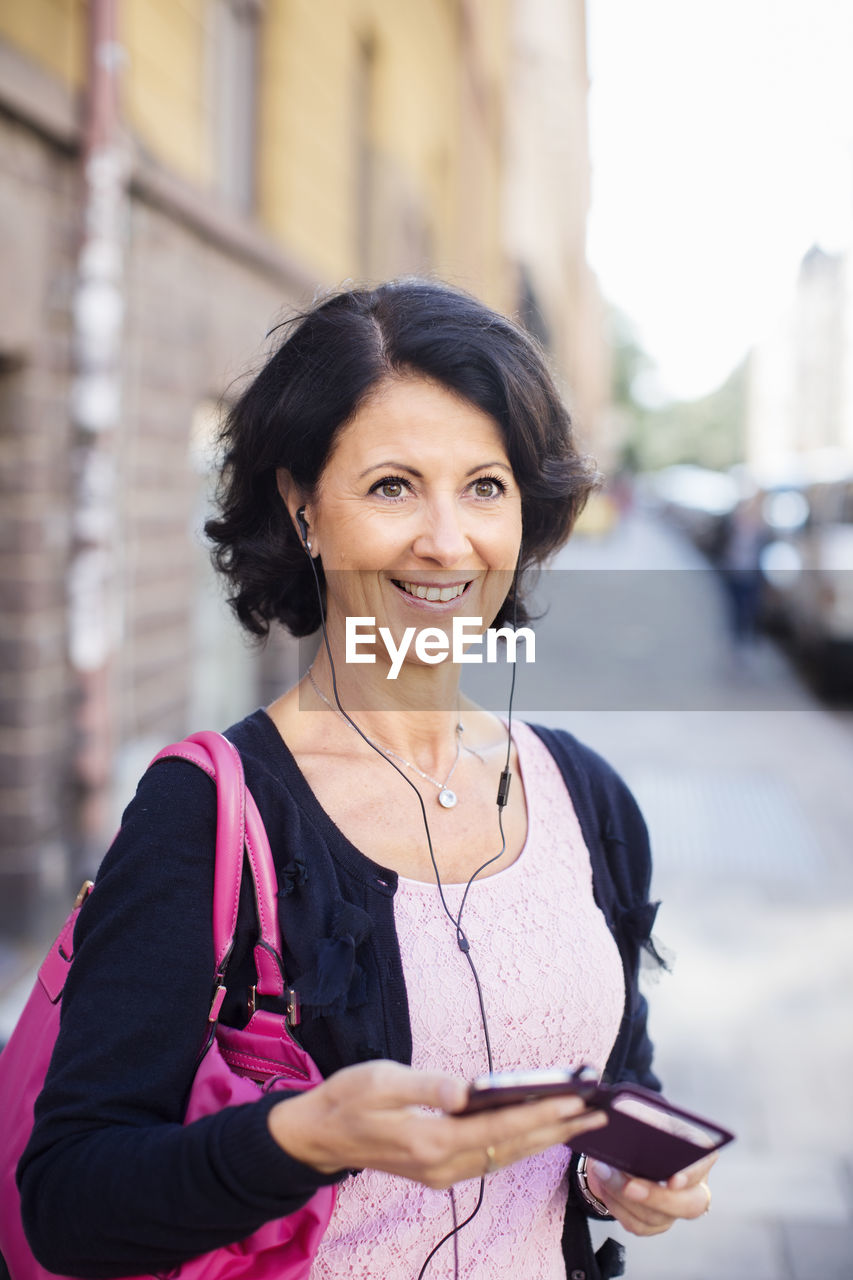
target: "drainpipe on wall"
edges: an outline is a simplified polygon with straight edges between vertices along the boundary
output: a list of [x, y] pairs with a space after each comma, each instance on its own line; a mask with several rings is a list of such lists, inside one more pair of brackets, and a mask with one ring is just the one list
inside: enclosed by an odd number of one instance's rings
[[73, 777], [77, 824], [73, 872], [88, 869], [105, 832], [109, 806], [116, 719], [113, 665], [120, 623], [116, 557], [118, 518], [116, 447], [121, 408], [121, 344], [124, 315], [123, 261], [127, 219], [128, 161], [120, 127], [118, 81], [123, 52], [116, 38], [117, 0], [88, 0], [88, 67], [81, 173], [81, 236], [72, 311], [72, 375], [70, 408], [72, 427], [72, 542], [67, 594], [69, 655], [75, 687], [73, 718]]

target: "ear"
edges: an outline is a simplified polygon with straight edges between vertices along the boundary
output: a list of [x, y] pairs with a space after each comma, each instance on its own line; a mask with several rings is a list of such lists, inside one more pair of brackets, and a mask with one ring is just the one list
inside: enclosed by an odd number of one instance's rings
[[[287, 508], [299, 541], [304, 547], [306, 540], [310, 535], [308, 529], [310, 518], [305, 510], [306, 496], [303, 489], [294, 480], [290, 472], [285, 468], [276, 468], [276, 475], [277, 488]], [[312, 555], [316, 555], [318, 551], [308, 548]]]

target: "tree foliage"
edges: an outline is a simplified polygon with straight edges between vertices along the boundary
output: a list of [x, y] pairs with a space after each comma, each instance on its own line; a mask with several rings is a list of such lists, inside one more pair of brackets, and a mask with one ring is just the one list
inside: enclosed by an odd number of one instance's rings
[[654, 470], [676, 463], [690, 463], [718, 470], [726, 468], [743, 459], [746, 425], [748, 384], [748, 358], [743, 361], [715, 391], [694, 400], [651, 403], [648, 388], [654, 377], [655, 364], [642, 347], [628, 317], [613, 309], [609, 316], [611, 352], [611, 400], [620, 425], [625, 462], [636, 470]]

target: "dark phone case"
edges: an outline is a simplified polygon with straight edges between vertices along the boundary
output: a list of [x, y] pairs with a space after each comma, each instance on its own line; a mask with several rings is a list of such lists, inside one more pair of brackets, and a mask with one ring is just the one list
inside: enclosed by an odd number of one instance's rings
[[537, 1100], [551, 1096], [577, 1095], [587, 1100], [595, 1090], [584, 1084], [577, 1084], [567, 1072], [566, 1079], [562, 1081], [531, 1086], [523, 1084], [472, 1089], [465, 1107], [459, 1114], [466, 1115]]
[[[706, 1119], [672, 1105], [659, 1095], [640, 1086], [626, 1085], [600, 1086], [586, 1102], [589, 1107], [606, 1111], [609, 1124], [604, 1128], [579, 1135], [571, 1144], [573, 1151], [585, 1153], [629, 1174], [653, 1181], [665, 1181], [674, 1174], [712, 1153], [733, 1140], [733, 1133]], [[677, 1128], [680, 1121], [686, 1126], [701, 1128], [708, 1137], [707, 1143], [697, 1141], [681, 1133], [667, 1131], [620, 1109], [620, 1105], [633, 1101], [647, 1105]]]
[[[653, 1181], [663, 1181], [733, 1140], [734, 1135], [723, 1127], [671, 1104], [659, 1094], [638, 1085], [603, 1085], [577, 1077], [561, 1082], [535, 1086], [523, 1085], [480, 1090], [472, 1093], [463, 1114], [521, 1103], [545, 1096], [572, 1094], [582, 1097], [589, 1108], [604, 1110], [608, 1116], [607, 1127], [580, 1134], [571, 1144], [573, 1151], [585, 1153], [627, 1173]], [[671, 1130], [689, 1127], [702, 1129], [708, 1142], [697, 1141], [681, 1133], [668, 1131], [659, 1124], [667, 1124]], [[654, 1124], [622, 1109], [633, 1105], [660, 1122]]]

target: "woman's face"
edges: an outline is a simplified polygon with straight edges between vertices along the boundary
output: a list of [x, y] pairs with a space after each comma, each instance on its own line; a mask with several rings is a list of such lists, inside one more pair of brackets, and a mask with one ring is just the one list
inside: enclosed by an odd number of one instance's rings
[[439, 627], [450, 636], [453, 616], [482, 617], [484, 629], [491, 624], [510, 588], [522, 536], [521, 498], [497, 424], [489, 415], [431, 380], [412, 375], [383, 381], [339, 435], [307, 510], [313, 553], [321, 557], [326, 576], [328, 620], [342, 626], [345, 616], [373, 617], [399, 640], [406, 627]]

